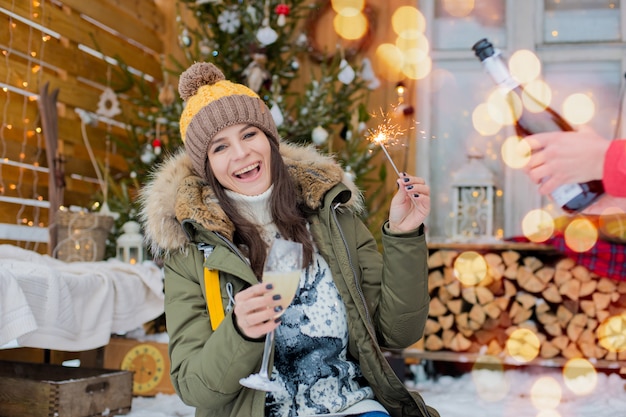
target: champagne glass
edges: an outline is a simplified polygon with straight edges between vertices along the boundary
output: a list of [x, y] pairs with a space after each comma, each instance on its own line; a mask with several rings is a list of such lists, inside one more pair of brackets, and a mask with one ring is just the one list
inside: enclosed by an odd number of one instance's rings
[[[281, 310], [276, 317], [280, 316], [287, 308], [291, 302], [298, 288], [301, 274], [303, 256], [301, 243], [289, 241], [284, 239], [276, 238], [271, 246], [265, 263], [262, 281], [273, 285], [274, 292], [281, 296]], [[241, 379], [240, 384], [249, 388], [265, 391], [275, 391], [280, 389], [280, 385], [270, 379], [268, 373], [269, 359], [274, 339], [274, 331], [270, 331], [266, 336], [260, 372]]]

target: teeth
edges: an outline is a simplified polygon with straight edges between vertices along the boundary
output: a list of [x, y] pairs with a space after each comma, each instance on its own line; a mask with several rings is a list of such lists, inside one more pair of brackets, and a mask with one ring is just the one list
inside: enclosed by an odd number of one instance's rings
[[258, 167], [258, 163], [254, 163], [256, 164], [252, 164], [234, 173], [234, 175], [241, 175]]

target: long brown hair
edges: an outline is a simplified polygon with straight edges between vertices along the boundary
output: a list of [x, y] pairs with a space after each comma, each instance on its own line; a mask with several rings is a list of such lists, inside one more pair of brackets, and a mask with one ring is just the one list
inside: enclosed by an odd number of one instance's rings
[[[296, 186], [280, 153], [278, 143], [268, 137], [271, 150], [271, 180], [274, 187], [270, 198], [270, 205], [272, 218], [280, 233], [283, 237], [303, 244], [303, 267], [307, 266], [312, 260], [313, 248], [313, 242], [310, 234], [307, 229], [306, 218], [301, 206], [297, 203]], [[267, 245], [262, 238], [258, 227], [243, 217], [239, 212], [236, 206], [226, 193], [224, 188], [212, 173], [209, 162], [207, 162], [208, 181], [215, 193], [223, 210], [235, 226], [234, 241], [248, 256], [252, 269], [260, 281], [267, 253]]]

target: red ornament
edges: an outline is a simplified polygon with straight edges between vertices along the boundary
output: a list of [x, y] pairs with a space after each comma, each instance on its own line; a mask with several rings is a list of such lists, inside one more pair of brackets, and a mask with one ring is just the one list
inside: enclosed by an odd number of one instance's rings
[[280, 4], [278, 4], [275, 8], [275, 13], [279, 15], [285, 15], [285, 16], [289, 15], [290, 11], [290, 6], [286, 4], [282, 3]]
[[162, 144], [160, 139], [159, 138], [155, 138], [152, 142], [152, 144], [153, 148], [157, 148], [161, 147]]

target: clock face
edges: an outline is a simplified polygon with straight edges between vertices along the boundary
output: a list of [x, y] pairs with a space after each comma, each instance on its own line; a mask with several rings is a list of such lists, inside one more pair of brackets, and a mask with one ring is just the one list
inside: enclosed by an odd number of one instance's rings
[[162, 354], [155, 346], [148, 344], [138, 344], [130, 349], [123, 358], [121, 365], [121, 369], [133, 372], [133, 392], [137, 394], [142, 394], [152, 390], [160, 383], [165, 371], [165, 362]]

